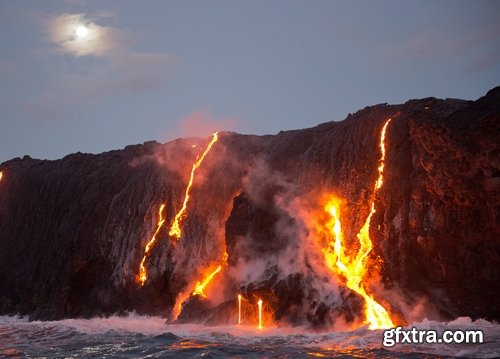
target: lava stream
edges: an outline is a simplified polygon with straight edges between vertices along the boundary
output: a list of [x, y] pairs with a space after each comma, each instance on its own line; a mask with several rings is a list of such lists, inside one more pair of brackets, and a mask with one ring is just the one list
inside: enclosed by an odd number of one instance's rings
[[192, 294], [193, 295], [199, 295], [203, 297], [203, 298], [207, 298], [207, 296], [204, 292], [205, 287], [211, 282], [215, 275], [221, 271], [222, 267], [222, 265], [220, 265], [203, 280], [196, 283], [195, 289]]
[[163, 211], [166, 204], [161, 204], [158, 214], [158, 221], [157, 228], [154, 234], [150, 240], [146, 245], [144, 255], [140, 264], [138, 279], [141, 285], [144, 285], [147, 279], [147, 271], [145, 266], [145, 262], [149, 252], [156, 240], [159, 231], [165, 222], [165, 218], [163, 216]]
[[227, 266], [227, 263], [228, 255], [226, 250], [224, 250], [223, 259], [223, 263], [219, 265], [216, 269], [212, 271], [208, 269], [204, 271], [204, 279], [201, 280], [196, 283], [194, 291], [193, 290], [192, 295], [199, 295], [203, 297], [203, 298], [207, 298], [207, 296], [204, 291], [206, 287], [221, 270], [222, 270], [223, 266]]
[[191, 296], [198, 295], [208, 300], [208, 296], [205, 294], [205, 290], [208, 285], [213, 279], [223, 268], [227, 266], [228, 253], [225, 248], [222, 257], [222, 264], [219, 264], [214, 271], [212, 266], [203, 271], [202, 280], [195, 282], [194, 291], [192, 285], [188, 286], [184, 291], [177, 296], [175, 305], [174, 305], [172, 313], [174, 317], [178, 317], [180, 315], [182, 308], [182, 303], [186, 300]]
[[258, 302], [259, 316], [259, 320], [258, 329], [263, 329], [262, 322], [262, 305], [263, 303], [261, 299], [260, 298]]
[[213, 145], [218, 139], [218, 131], [213, 134], [212, 139], [205, 150], [202, 155], [197, 157], [195, 162], [192, 167], [188, 184], [185, 191], [185, 195], [182, 207], [175, 216], [174, 221], [169, 232], [169, 235], [177, 239], [180, 239], [182, 233], [181, 228], [181, 224], [186, 214], [187, 206], [190, 196], [190, 190], [193, 183], [195, 171], [200, 167], [204, 159], [211, 149]]
[[241, 294], [238, 294], [238, 325], [242, 324], [241, 323], [241, 304], [242, 298]]
[[3, 171], [0, 171], [0, 183], [2, 181], [3, 175]]
[[375, 198], [383, 183], [383, 174], [385, 162], [385, 139], [387, 127], [391, 120], [387, 120], [382, 129], [379, 144], [381, 152], [378, 169], [378, 177], [375, 183], [370, 208], [370, 212], [363, 226], [357, 235], [360, 245], [358, 252], [354, 258], [347, 256], [343, 246], [343, 235], [340, 218], [340, 209], [341, 205], [340, 200], [333, 197], [324, 209], [331, 215], [331, 220], [328, 224], [333, 236], [334, 241], [329, 243], [327, 248], [324, 253], [327, 265], [345, 278], [347, 287], [354, 291], [363, 297], [365, 302], [365, 315], [370, 329], [381, 329], [395, 327], [387, 311], [371, 295], [367, 293], [362, 281], [366, 278], [368, 271], [365, 260], [372, 249], [372, 242], [369, 235], [370, 224], [372, 216], [375, 212]]
[[206, 270], [203, 276], [203, 280], [197, 281], [193, 289], [192, 285], [186, 289], [177, 296], [175, 304], [172, 311], [173, 317], [177, 317], [180, 315], [182, 308], [182, 304], [191, 296], [198, 295], [203, 298], [208, 299], [208, 297], [205, 292], [206, 287], [221, 270], [223, 265], [219, 265], [214, 271]]

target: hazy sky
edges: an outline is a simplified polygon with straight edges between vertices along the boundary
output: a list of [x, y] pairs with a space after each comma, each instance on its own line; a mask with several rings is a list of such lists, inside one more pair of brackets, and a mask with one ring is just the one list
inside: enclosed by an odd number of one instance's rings
[[322, 122], [343, 120], [348, 113], [379, 102], [399, 103], [410, 99], [430, 96], [475, 99], [500, 83], [500, 1], [262, 1], [214, 0], [210, 1], [168, 0], [146, 1], [105, 0], [15, 1], [0, 0], [0, 161], [27, 154], [33, 157], [55, 159], [76, 151], [96, 153], [150, 140], [167, 141], [181, 136], [206, 135], [215, 128], [247, 133], [263, 134], [313, 126]]

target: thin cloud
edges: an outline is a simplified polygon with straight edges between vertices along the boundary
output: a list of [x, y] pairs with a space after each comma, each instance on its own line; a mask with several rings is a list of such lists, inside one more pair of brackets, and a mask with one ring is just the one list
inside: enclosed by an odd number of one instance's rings
[[171, 55], [160, 53], [142, 53], [130, 52], [122, 56], [113, 57], [110, 61], [103, 64], [96, 68], [92, 72], [78, 76], [67, 76], [66, 80], [70, 87], [78, 89], [79, 95], [88, 98], [98, 98], [103, 95], [116, 94], [131, 92], [143, 92], [152, 91], [161, 88], [167, 80], [170, 70], [171, 65], [175, 62], [175, 58]]
[[142, 53], [128, 52], [125, 56], [117, 57], [112, 57], [106, 62], [90, 68], [82, 74], [77, 75], [69, 73], [60, 74], [59, 79], [51, 85], [51, 89], [28, 105], [28, 109], [39, 117], [43, 118], [56, 119], [69, 116], [77, 106], [97, 105], [106, 98], [131, 93], [150, 92], [161, 88], [166, 84], [172, 63], [176, 60], [170, 55], [159, 53]]
[[[99, 105], [104, 99], [129, 93], [135, 93], [155, 91], [163, 87], [167, 83], [171, 68], [176, 61], [175, 57], [166, 53], [142, 52], [135, 51], [132, 47], [132, 38], [127, 30], [103, 25], [105, 17], [99, 16], [97, 21], [83, 14], [71, 14], [66, 13], [51, 17], [44, 25], [44, 29], [48, 36], [50, 43], [55, 45], [56, 52], [50, 52], [49, 56], [60, 54], [73, 56], [75, 67], [67, 66], [63, 67], [51, 81], [43, 93], [28, 104], [27, 109], [41, 118], [55, 119], [71, 116], [75, 108]], [[86, 26], [87, 32], [84, 37], [77, 35], [78, 26]], [[95, 57], [96, 61], [83, 60], [84, 57]]]
[[[51, 18], [47, 21], [45, 31], [47, 32], [50, 42], [54, 44], [59, 51], [76, 57], [89, 56], [94, 56], [101, 57], [106, 55], [115, 50], [125, 47], [130, 41], [130, 37], [126, 31], [107, 26], [100, 25], [88, 18], [83, 14], [71, 14], [65, 13]], [[77, 29], [82, 26], [89, 32], [83, 37], [78, 36]]]

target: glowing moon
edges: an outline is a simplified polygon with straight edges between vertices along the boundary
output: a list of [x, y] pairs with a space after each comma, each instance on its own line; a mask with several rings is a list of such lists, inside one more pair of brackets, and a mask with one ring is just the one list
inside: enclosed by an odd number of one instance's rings
[[88, 34], [88, 28], [86, 26], [82, 25], [81, 25], [76, 28], [76, 35], [80, 38], [85, 38]]

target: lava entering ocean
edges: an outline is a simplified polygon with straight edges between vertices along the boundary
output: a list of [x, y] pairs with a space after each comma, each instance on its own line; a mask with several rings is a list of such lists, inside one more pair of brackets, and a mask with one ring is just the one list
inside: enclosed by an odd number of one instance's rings
[[[27, 156], [0, 163], [0, 277], [9, 279], [0, 286], [0, 313], [19, 313], [34, 320], [54, 320], [82, 316], [105, 315], [131, 310], [144, 314], [167, 316], [178, 324], [239, 325], [238, 331], [249, 328], [258, 335], [271, 332], [273, 327], [296, 326], [321, 331], [361, 330], [420, 322], [423, 318], [446, 320], [458, 315], [499, 320], [496, 290], [500, 285], [494, 275], [499, 259], [493, 255], [500, 237], [496, 219], [499, 197], [497, 142], [500, 87], [478, 101], [428, 99], [411, 101], [401, 105], [378, 105], [358, 111], [342, 123], [326, 123], [310, 129], [287, 131], [275, 136], [254, 136], [220, 132], [200, 140], [182, 139], [163, 144], [151, 142], [97, 155], [75, 154], [53, 161], [36, 160]], [[181, 234], [178, 240], [168, 235], [175, 218], [186, 202], [178, 223]], [[262, 299], [262, 331], [258, 331], [258, 299]], [[179, 318], [172, 315], [177, 299], [182, 306]], [[192, 170], [212, 143], [200, 166]], [[225, 247], [230, 257], [223, 263]], [[184, 196], [192, 174], [192, 186]]]
[[241, 306], [242, 298], [241, 294], [238, 294], [238, 324], [241, 325]]
[[260, 300], [259, 298], [258, 303], [259, 317], [258, 315], [259, 320], [258, 329], [263, 329], [262, 320], [262, 306], [263, 302], [261, 298]]
[[[357, 251], [347, 247], [344, 241], [344, 234], [341, 221], [342, 213], [342, 201], [334, 195], [329, 196], [327, 203], [324, 208], [330, 219], [318, 225], [322, 228], [317, 228], [318, 238], [323, 241], [326, 239], [326, 246], [322, 246], [324, 261], [321, 266], [339, 277], [345, 286], [358, 294], [364, 300], [364, 318], [370, 329], [379, 329], [393, 327], [393, 323], [387, 311], [374, 297], [368, 287], [369, 275], [373, 270], [369, 262], [368, 257], [373, 247], [369, 232], [372, 217], [375, 212], [375, 200], [382, 185], [385, 164], [386, 146], [385, 141], [387, 129], [391, 119], [383, 124], [378, 143], [381, 154], [377, 164], [377, 174], [369, 204], [370, 211], [363, 225], [356, 236], [358, 245], [354, 245]], [[182, 294], [178, 296], [173, 314], [179, 318], [184, 307], [183, 303], [191, 302], [192, 298], [198, 296], [207, 302], [208, 298], [206, 288], [222, 270], [227, 267], [227, 253], [225, 253], [223, 263], [213, 264], [201, 271], [200, 279], [187, 286]], [[262, 299], [255, 296], [265, 295], [272, 299], [274, 294], [265, 291], [258, 294], [252, 294], [256, 304], [253, 312], [258, 315], [258, 329], [263, 327]], [[237, 302], [237, 322], [235, 316], [234, 323], [242, 324], [242, 295], [238, 293]], [[192, 311], [197, 302], [196, 300], [186, 307], [188, 312]], [[220, 282], [218, 288], [226, 288], [226, 283]], [[238, 283], [236, 287], [240, 286], [240, 291], [244, 284]], [[269, 308], [273, 309], [273, 303]]]
[[378, 303], [372, 295], [368, 294], [364, 283], [367, 277], [369, 270], [367, 266], [366, 259], [373, 247], [369, 232], [372, 215], [375, 213], [375, 198], [383, 183], [383, 174], [385, 163], [385, 141], [386, 131], [391, 119], [388, 119], [385, 123], [382, 129], [379, 143], [381, 154], [378, 169], [378, 177], [375, 183], [370, 206], [370, 212], [357, 236], [359, 243], [359, 249], [355, 257], [347, 255], [344, 247], [342, 227], [340, 218], [341, 214], [341, 201], [335, 197], [330, 200], [324, 209], [331, 215], [331, 220], [328, 224], [334, 241], [330, 241], [324, 253], [327, 264], [334, 272], [344, 278], [347, 287], [362, 296], [365, 302], [365, 315], [370, 329], [382, 329], [395, 327], [388, 313], [383, 306]]

